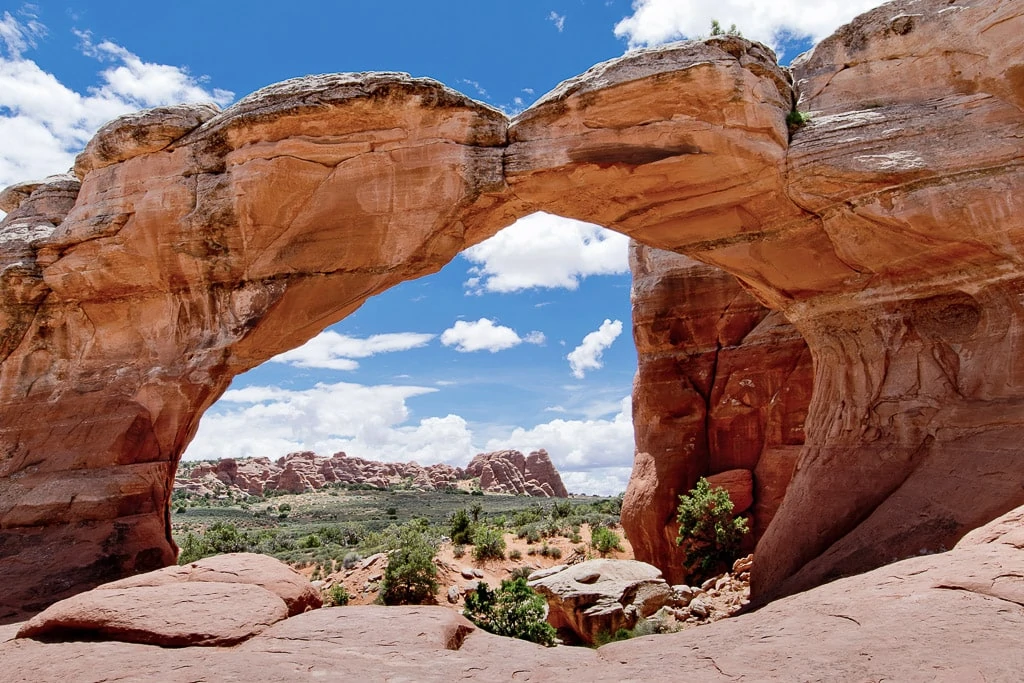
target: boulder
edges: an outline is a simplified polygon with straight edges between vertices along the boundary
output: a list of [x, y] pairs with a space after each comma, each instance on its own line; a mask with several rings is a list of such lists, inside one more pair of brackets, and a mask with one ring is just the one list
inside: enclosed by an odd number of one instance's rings
[[173, 647], [233, 645], [249, 638], [288, 616], [288, 607], [280, 597], [256, 585], [200, 581], [196, 582], [174, 582], [161, 585], [94, 589], [56, 603], [31, 619], [19, 629], [17, 637], [53, 640], [77, 640], [84, 637]]
[[673, 590], [665, 581], [658, 569], [648, 564], [632, 560], [602, 560], [586, 561], [536, 579], [531, 575], [529, 585], [546, 598], [549, 606], [548, 622], [563, 634], [568, 629], [574, 639], [592, 645], [601, 634], [612, 635], [621, 628], [631, 629], [639, 619], [649, 617], [674, 599]]
[[103, 585], [103, 589], [115, 589], [157, 586], [180, 582], [208, 582], [256, 585], [267, 590], [281, 598], [287, 606], [289, 616], [322, 606], [322, 595], [304, 576], [279, 560], [266, 555], [251, 553], [230, 553], [203, 558], [187, 565], [175, 566], [123, 579]]

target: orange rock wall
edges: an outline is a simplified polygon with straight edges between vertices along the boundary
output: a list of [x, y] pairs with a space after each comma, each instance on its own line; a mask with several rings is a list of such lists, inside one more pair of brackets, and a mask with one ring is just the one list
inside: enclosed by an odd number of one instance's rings
[[[536, 209], [596, 222], [657, 248], [686, 254], [734, 275], [759, 302], [785, 315], [805, 339], [814, 360], [814, 391], [804, 424], [804, 440], [787, 493], [758, 544], [751, 588], [762, 600], [956, 541], [964, 532], [1024, 502], [1024, 363], [1024, 191], [1024, 6], [1016, 0], [895, 0], [841, 28], [785, 73], [765, 47], [733, 36], [628, 53], [564, 83], [512, 120], [433, 81], [386, 73], [306, 77], [268, 87], [219, 112], [211, 107], [170, 107], [121, 118], [100, 131], [76, 163], [76, 179], [61, 178], [0, 192], [0, 206], [12, 209], [0, 227], [0, 557], [4, 570], [3, 610], [37, 607], [100, 582], [173, 561], [167, 505], [175, 468], [202, 415], [237, 374], [302, 343], [394, 284], [436, 271], [460, 252]], [[710, 431], [707, 468], [750, 464], [748, 446], [734, 448]], [[755, 444], [758, 421], [727, 401], [720, 423]], [[785, 121], [796, 100], [812, 121], [791, 133]], [[790, 419], [763, 423], [765, 437], [794, 431]], [[725, 398], [743, 393], [718, 379]]]
[[634, 337], [638, 355], [638, 371], [633, 390], [633, 416], [637, 455], [623, 505], [622, 522], [638, 559], [657, 565], [672, 583], [684, 583], [683, 558], [675, 542], [679, 527], [674, 521], [679, 497], [693, 487], [698, 478], [731, 473], [730, 482], [743, 476], [748, 486], [735, 488], [736, 513], [746, 513], [751, 521], [751, 544], [761, 537], [785, 494], [798, 450], [804, 441], [803, 426], [813, 382], [811, 356], [800, 334], [778, 314], [762, 306], [730, 274], [682, 255], [661, 251], [633, 242], [630, 251]]

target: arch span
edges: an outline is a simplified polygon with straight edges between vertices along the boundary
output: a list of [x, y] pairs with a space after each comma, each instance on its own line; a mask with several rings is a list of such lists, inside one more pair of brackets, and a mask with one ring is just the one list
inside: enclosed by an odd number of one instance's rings
[[[113, 121], [92, 139], [71, 176], [5, 191], [0, 350], [0, 547], [8, 602], [29, 609], [105, 580], [173, 561], [167, 506], [174, 469], [201, 416], [236, 374], [303, 342], [391, 285], [435, 271], [464, 249], [528, 213], [541, 209], [607, 226], [654, 247], [686, 253], [735, 274], [756, 297], [795, 322], [815, 357], [815, 390], [806, 425], [807, 441], [788, 495], [758, 548], [754, 590], [768, 596], [886, 561], [903, 550], [944, 542], [1024, 501], [1024, 460], [1016, 453], [1024, 422], [1020, 245], [1024, 243], [1021, 84], [1003, 76], [1022, 60], [1021, 9], [1008, 0], [984, 0], [948, 13], [946, 0], [898, 1], [865, 15], [817, 47], [795, 70], [801, 103], [816, 119], [790, 137], [786, 120], [797, 93], [764, 47], [729, 36], [627, 54], [570, 80], [513, 120], [433, 81], [396, 74], [350, 74], [297, 79], [263, 89], [221, 113], [209, 107], [173, 107]], [[893, 28], [892, 18], [912, 5], [914, 16]]]

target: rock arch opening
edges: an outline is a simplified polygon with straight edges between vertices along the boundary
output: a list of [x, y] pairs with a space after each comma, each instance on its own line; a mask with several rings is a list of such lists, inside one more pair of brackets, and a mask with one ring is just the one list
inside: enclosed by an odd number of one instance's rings
[[[19, 608], [41, 605], [98, 582], [173, 561], [166, 508], [174, 469], [201, 416], [237, 374], [300, 344], [390, 286], [433, 271], [520, 217], [538, 209], [607, 226], [654, 247], [685, 253], [734, 274], [760, 302], [783, 312], [802, 334], [814, 358], [814, 391], [805, 424], [806, 440], [786, 498], [759, 544], [751, 589], [764, 597], [790, 592], [906, 554], [950, 544], [966, 531], [1024, 502], [1022, 322], [1024, 210], [1020, 140], [1024, 133], [1019, 86], [1006, 77], [1021, 61], [1017, 4], [987, 0], [949, 13], [946, 0], [913, 3], [914, 20], [892, 28], [892, 4], [863, 15], [794, 64], [791, 78], [762, 46], [731, 36], [631, 53], [568, 81], [513, 120], [432, 81], [393, 74], [335, 75], [290, 81], [259, 91], [223, 112], [201, 107], [171, 107], [117, 120], [90, 141], [72, 176], [4, 191], [0, 360], [0, 537], [7, 601]], [[792, 133], [785, 123], [798, 98], [813, 121]]]
[[630, 328], [628, 238], [604, 228], [538, 212], [519, 221], [456, 258], [438, 272], [398, 286], [367, 300], [355, 313], [301, 345], [234, 379], [230, 390], [206, 414], [182, 461], [227, 457], [279, 457], [295, 451], [312, 451], [325, 458], [337, 452], [370, 460], [465, 467], [477, 453], [514, 449], [526, 454], [543, 448], [554, 461], [567, 488], [578, 493], [614, 495], [625, 490], [634, 453], [629, 401], [637, 361]]

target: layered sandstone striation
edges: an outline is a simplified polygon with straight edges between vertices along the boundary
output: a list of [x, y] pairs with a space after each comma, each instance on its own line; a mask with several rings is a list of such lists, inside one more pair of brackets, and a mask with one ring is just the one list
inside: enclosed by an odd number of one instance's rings
[[414, 462], [382, 462], [347, 456], [343, 451], [325, 458], [308, 451], [289, 454], [275, 461], [265, 458], [237, 459], [227, 458], [216, 461], [180, 466], [174, 487], [200, 495], [220, 495], [228, 493], [258, 495], [271, 491], [298, 493], [317, 490], [333, 484], [366, 485], [381, 489], [400, 487], [413, 490], [430, 491], [469, 487], [477, 483], [483, 492], [544, 497], [569, 497], [554, 464], [542, 448], [526, 456], [514, 450], [477, 454], [465, 469], [441, 463], [424, 467]]
[[[759, 302], [787, 316], [814, 357], [814, 391], [804, 424], [804, 443], [785, 497], [759, 542], [751, 589], [763, 597], [789, 592], [917, 552], [951, 546], [964, 532], [1024, 502], [1022, 316], [1024, 213], [1022, 81], [1024, 6], [1013, 0], [897, 0], [858, 18], [796, 62], [791, 79], [765, 47], [731, 35], [632, 52], [566, 82], [513, 120], [434, 81], [389, 72], [300, 78], [262, 89], [222, 112], [206, 105], [159, 109], [104, 127], [76, 163], [76, 174], [3, 193], [0, 204], [11, 209], [0, 228], [0, 553], [6, 571], [0, 618], [120, 576], [172, 563], [168, 505], [176, 465], [203, 412], [222, 394], [233, 376], [300, 344], [389, 286], [436, 271], [462, 250], [536, 209], [596, 222], [657, 248], [683, 253], [735, 275]], [[785, 121], [795, 102], [812, 120], [791, 134]], [[754, 424], [739, 407], [734, 426]], [[757, 451], [746, 447], [727, 458], [743, 460]], [[722, 468], [752, 469], [746, 459]], [[662, 502], [660, 491], [635, 500]]]
[[[667, 635], [631, 639], [595, 649], [580, 647], [545, 648], [528, 642], [487, 634], [445, 606], [396, 607], [356, 606], [312, 610], [271, 624], [237, 645], [173, 648], [127, 641], [119, 632], [92, 630], [90, 638], [60, 630], [56, 617], [48, 634], [31, 637], [28, 627], [0, 627], [0, 653], [6, 680], [158, 680], [162, 681], [229, 680], [291, 681], [304, 677], [375, 680], [385, 676], [419, 681], [496, 680], [676, 681], [683, 670], [691, 680], [822, 680], [887, 680], [912, 681], [957, 680], [1017, 681], [1024, 662], [1019, 636], [1024, 626], [1024, 582], [1020, 575], [1024, 552], [1024, 511], [1023, 507], [964, 538], [951, 552], [910, 559], [780, 600], [756, 612]], [[637, 609], [643, 588], [659, 587], [656, 572], [605, 577], [602, 570], [566, 576], [565, 596], [596, 595], [607, 609], [617, 593]], [[159, 593], [149, 591], [148, 598], [117, 606], [127, 628], [149, 627], [140, 617], [159, 614]], [[255, 612], [250, 605], [234, 603], [230, 612], [203, 625], [207, 637], [233, 636], [238, 621]], [[215, 599], [206, 604], [175, 605], [178, 614], [190, 609], [196, 618], [222, 604]], [[237, 584], [205, 583], [229, 596]], [[641, 587], [633, 596], [617, 592], [631, 583]], [[102, 588], [77, 597], [85, 601], [110, 589]], [[51, 615], [67, 613], [67, 603], [57, 603]], [[192, 618], [191, 629], [199, 631], [199, 620]], [[649, 590], [645, 603], [660, 593]], [[602, 583], [616, 589], [601, 592]]]
[[734, 511], [751, 518], [751, 543], [763, 534], [788, 487], [797, 454], [804, 440], [803, 425], [811, 395], [813, 372], [810, 353], [800, 334], [781, 315], [764, 307], [729, 274], [680, 254], [657, 250], [633, 241], [630, 248], [634, 338], [639, 358], [633, 394], [633, 420], [637, 449], [632, 476], [623, 502], [622, 521], [637, 559], [657, 565], [672, 584], [685, 582], [684, 556], [676, 544], [678, 499], [704, 477], [734, 493]]

